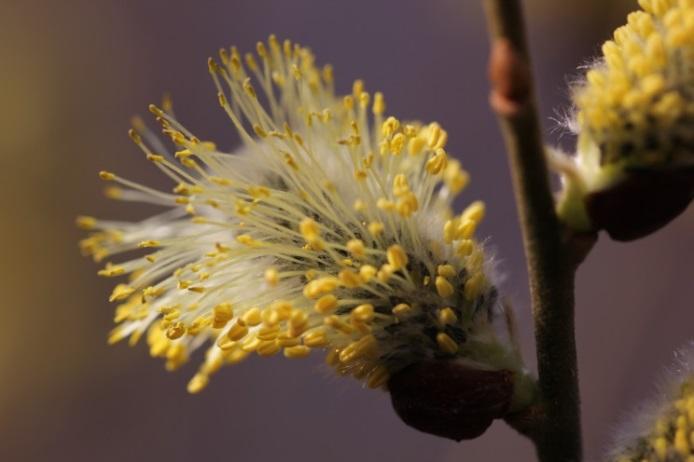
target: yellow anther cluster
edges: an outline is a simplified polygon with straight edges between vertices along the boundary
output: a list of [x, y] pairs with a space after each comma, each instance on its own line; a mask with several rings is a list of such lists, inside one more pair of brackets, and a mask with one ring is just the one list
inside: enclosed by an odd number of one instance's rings
[[113, 277], [120, 276], [126, 273], [126, 271], [124, 267], [118, 265], [114, 265], [109, 262], [106, 265], [104, 269], [98, 271], [98, 275], [108, 277]]
[[317, 223], [313, 219], [309, 218], [306, 218], [300, 222], [300, 231], [305, 240], [308, 244], [314, 248], [320, 248], [322, 242], [320, 236], [320, 229]]
[[383, 232], [385, 228], [382, 222], [374, 221], [370, 223], [369, 223], [367, 227], [369, 232], [372, 236], [377, 236]]
[[594, 144], [599, 151], [599, 165], [624, 162], [634, 165], [660, 165], [673, 162], [694, 163], [694, 147], [690, 129], [694, 114], [694, 72], [691, 67], [694, 56], [694, 5], [688, 0], [639, 0], [642, 10], [631, 13], [626, 24], [615, 31], [613, 38], [602, 46], [603, 60], [586, 74], [586, 83], [577, 89], [574, 100], [578, 110], [577, 121], [583, 150], [589, 151], [587, 144]]
[[364, 282], [360, 275], [350, 268], [339, 270], [338, 277], [342, 286], [349, 288], [356, 288], [361, 286]]
[[442, 276], [436, 276], [435, 283], [436, 289], [439, 295], [444, 298], [449, 298], [455, 293], [455, 289], [451, 283], [446, 277]]
[[389, 264], [393, 271], [397, 271], [404, 268], [408, 264], [408, 259], [407, 255], [402, 247], [398, 245], [393, 245], [388, 248], [387, 253], [387, 259]]
[[279, 273], [276, 268], [269, 268], [267, 269], [266, 269], [264, 274], [265, 278], [265, 280], [269, 285], [274, 286], [278, 284], [279, 280]]
[[125, 284], [119, 284], [114, 288], [109, 300], [110, 302], [119, 301], [126, 299], [135, 292], [135, 289]]
[[438, 315], [438, 319], [441, 324], [446, 325], [455, 324], [458, 320], [457, 316], [452, 308], [446, 307], [439, 311]]
[[225, 326], [233, 317], [233, 309], [231, 303], [225, 302], [219, 304], [214, 307], [213, 312], [213, 328], [221, 328]]
[[362, 240], [358, 239], [353, 239], [348, 241], [346, 246], [349, 252], [356, 258], [363, 258], [365, 255], [365, 246]]
[[485, 207], [482, 202], [476, 201], [467, 207], [460, 216], [447, 220], [444, 225], [443, 230], [444, 239], [446, 243], [454, 243], [456, 252], [461, 257], [467, 257], [472, 251], [475, 245], [471, 240], [479, 224], [484, 217]]
[[314, 309], [319, 313], [324, 314], [328, 313], [334, 310], [338, 305], [338, 301], [336, 297], [332, 294], [328, 294], [321, 297], [316, 301], [314, 305]]
[[458, 349], [458, 344], [451, 337], [444, 333], [437, 333], [436, 340], [439, 346], [445, 353], [452, 354], [456, 353]]
[[333, 276], [326, 276], [328, 277], [323, 277], [313, 280], [306, 284], [303, 290], [304, 296], [308, 299], [315, 299], [321, 296], [321, 295], [329, 293], [333, 291], [338, 287], [340, 282], [339, 279]]
[[469, 175], [466, 171], [462, 169], [460, 162], [456, 159], [449, 159], [448, 163], [443, 174], [443, 180], [448, 189], [454, 194], [457, 194], [465, 188], [469, 182]]
[[402, 174], [400, 174], [395, 177], [393, 187], [393, 193], [397, 200], [394, 206], [397, 211], [402, 217], [407, 218], [413, 215], [418, 210], [419, 206], [418, 200], [416, 194], [411, 191], [407, 178]]
[[[350, 95], [334, 95], [332, 67], [317, 67], [311, 51], [289, 41], [280, 42], [273, 36], [244, 57], [234, 48], [220, 50], [219, 58], [207, 63], [222, 108], [239, 133], [245, 148], [238, 155], [221, 152], [214, 143], [199, 139], [174, 118], [170, 100], [149, 108], [172, 147], [166, 154], [165, 145], [137, 118], [129, 136], [152, 164], [173, 181], [170, 191], [160, 191], [102, 171], [100, 177], [117, 185], [112, 198], [170, 207], [171, 211], [137, 223], [107, 222], [91, 217], [79, 217], [77, 224], [92, 234], [80, 243], [82, 251], [99, 261], [122, 253], [128, 255], [120, 262], [107, 262], [99, 274], [107, 277], [130, 276], [127, 282], [116, 285], [109, 300], [119, 303], [110, 342], [128, 339], [132, 345], [145, 334], [152, 356], [163, 358], [171, 371], [187, 361], [194, 349], [207, 344], [206, 358], [187, 386], [191, 393], [200, 392], [223, 365], [235, 364], [254, 353], [263, 357], [280, 354], [289, 359], [306, 357], [315, 349], [327, 352], [327, 362], [341, 374], [353, 375], [372, 387], [384, 387], [390, 374], [420, 359], [468, 354], [462, 346], [470, 329], [488, 329], [488, 312], [495, 308], [495, 295], [484, 274], [483, 251], [473, 236], [485, 208], [476, 201], [459, 216], [449, 220], [454, 197], [468, 184], [468, 174], [445, 151], [448, 136], [438, 123], [403, 122], [386, 114], [383, 94], [367, 92], [364, 81], [355, 81]], [[481, 338], [496, 339], [487, 331]]]
[[426, 166], [426, 170], [433, 175], [437, 175], [445, 169], [447, 165], [448, 159], [446, 152], [441, 148], [436, 150], [435, 154], [432, 158], [427, 161]]
[[90, 230], [94, 229], [97, 223], [97, 221], [95, 218], [87, 216], [81, 216], [76, 219], [76, 225], [81, 229], [86, 230]]
[[107, 181], [112, 181], [116, 179], [116, 175], [110, 172], [106, 171], [100, 171], [99, 174], [99, 176], [102, 180]]

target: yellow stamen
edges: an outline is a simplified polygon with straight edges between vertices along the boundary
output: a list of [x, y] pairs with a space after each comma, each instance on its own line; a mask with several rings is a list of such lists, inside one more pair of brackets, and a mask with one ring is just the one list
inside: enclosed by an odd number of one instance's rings
[[393, 271], [396, 271], [406, 267], [408, 262], [408, 258], [403, 248], [399, 245], [393, 245], [388, 248], [387, 253], [387, 258], [390, 265]]
[[438, 293], [441, 297], [446, 298], [450, 297], [454, 292], [454, 288], [447, 279], [441, 276], [437, 276], [435, 281], [435, 285]]
[[436, 339], [438, 345], [440, 349], [444, 352], [449, 354], [453, 354], [457, 352], [458, 348], [458, 344], [449, 336], [442, 332], [437, 334]]
[[231, 303], [225, 302], [219, 304], [214, 307], [213, 312], [213, 321], [212, 328], [221, 328], [225, 326], [233, 317], [233, 309]]

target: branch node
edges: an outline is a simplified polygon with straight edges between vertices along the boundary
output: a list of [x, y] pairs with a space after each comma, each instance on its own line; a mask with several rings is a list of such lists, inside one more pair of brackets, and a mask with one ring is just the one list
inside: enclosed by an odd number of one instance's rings
[[489, 70], [489, 77], [491, 85], [490, 104], [496, 113], [505, 117], [512, 117], [521, 111], [531, 100], [532, 93], [531, 74], [527, 62], [508, 39], [502, 37], [494, 40], [490, 53]]

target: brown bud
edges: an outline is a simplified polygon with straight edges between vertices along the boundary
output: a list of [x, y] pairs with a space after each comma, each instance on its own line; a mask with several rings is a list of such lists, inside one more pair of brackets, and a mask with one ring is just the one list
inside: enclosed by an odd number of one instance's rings
[[509, 40], [504, 38], [499, 38], [494, 41], [491, 49], [489, 65], [489, 77], [491, 85], [490, 103], [493, 109], [502, 116], [510, 116], [516, 114], [524, 104], [528, 102], [532, 90], [530, 72], [527, 62]]
[[588, 194], [585, 200], [587, 212], [595, 229], [605, 229], [612, 238], [619, 241], [628, 241], [640, 238], [652, 233], [669, 223], [686, 209], [694, 196], [694, 167], [683, 170], [645, 170], [631, 171], [624, 180], [609, 188]]
[[495, 419], [503, 417], [508, 411], [513, 393], [513, 373], [505, 370], [494, 371], [474, 369], [452, 360], [428, 360], [410, 366], [392, 376], [388, 384], [393, 406], [399, 417], [408, 425], [418, 430], [457, 441], [476, 438], [485, 432]]

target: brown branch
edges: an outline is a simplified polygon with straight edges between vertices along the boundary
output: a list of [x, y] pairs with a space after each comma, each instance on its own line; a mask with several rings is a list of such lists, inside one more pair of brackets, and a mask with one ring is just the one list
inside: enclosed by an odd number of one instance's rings
[[534, 320], [541, 401], [528, 409], [525, 416], [521, 413], [508, 419], [513, 426], [534, 440], [540, 460], [544, 462], [581, 461], [581, 438], [576, 353], [574, 335], [574, 276], [577, 263], [584, 255], [577, 255], [573, 239], [568, 239], [558, 220], [550, 187], [534, 94], [531, 67], [526, 41], [522, 10], [519, 0], [484, 0], [492, 42], [490, 62], [490, 78], [492, 86], [490, 102], [499, 119], [509, 158], [517, 206], [523, 234]]

